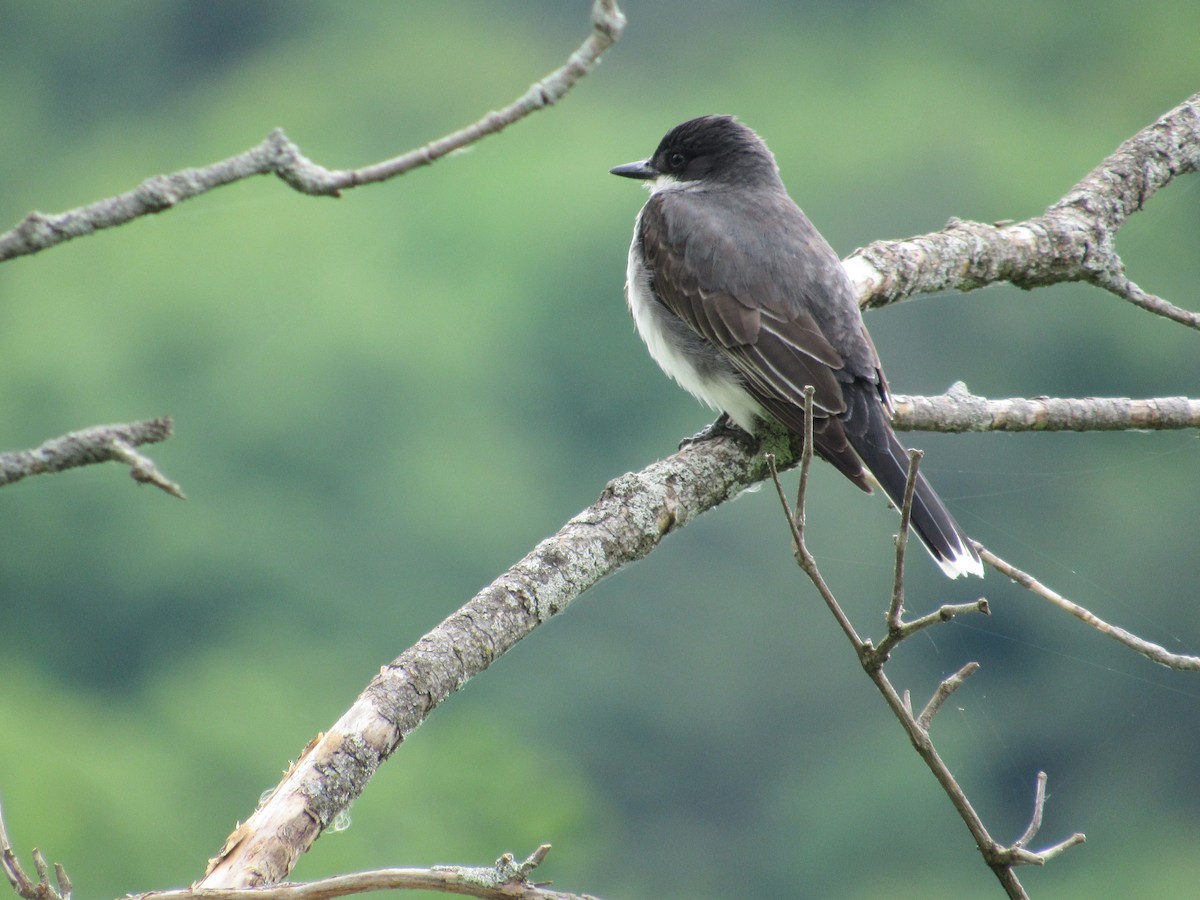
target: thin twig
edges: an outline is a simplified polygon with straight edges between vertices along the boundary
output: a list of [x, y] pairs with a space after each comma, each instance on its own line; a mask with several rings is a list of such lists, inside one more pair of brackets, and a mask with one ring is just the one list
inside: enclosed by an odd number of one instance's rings
[[1171, 653], [1161, 646], [1141, 638], [1119, 627], [1106, 622], [1085, 608], [1069, 600], [1043, 584], [1032, 576], [1000, 558], [977, 542], [973, 542], [983, 560], [1021, 586], [1054, 604], [1105, 635], [1117, 641], [1154, 662], [1169, 668], [1184, 671], [1200, 671], [1200, 657], [1189, 655]]
[[1066, 839], [1041, 851], [1037, 851], [1034, 855], [1036, 858], [1034, 864], [1042, 865], [1069, 849], [1086, 842], [1086, 836], [1084, 833], [1076, 832]]
[[1200, 329], [1200, 312], [1187, 310], [1175, 305], [1156, 295], [1148, 293], [1124, 275], [1123, 270], [1101, 272], [1090, 279], [1093, 284], [1110, 292], [1149, 312], [1194, 329]]
[[878, 645], [876, 652], [881, 662], [887, 659], [895, 646], [912, 635], [933, 625], [949, 621], [960, 615], [972, 613], [990, 615], [990, 607], [986, 599], [980, 598], [973, 602], [958, 604], [945, 604], [933, 611], [910, 621], [902, 621], [894, 628], [889, 628], [888, 632]]
[[1031, 851], [1026, 848], [1041, 828], [1046, 798], [1047, 776], [1045, 772], [1039, 772], [1036, 779], [1034, 803], [1030, 822], [1024, 833], [1009, 846], [992, 848], [988, 855], [993, 864], [1012, 866], [1019, 865], [1043, 865], [1066, 850], [1087, 841], [1083, 833], [1075, 833], [1066, 839], [1042, 851]]
[[901, 628], [904, 603], [904, 568], [911, 513], [919, 464], [923, 454], [922, 450], [909, 449], [909, 464], [900, 512], [900, 525], [895, 540], [895, 559], [892, 596], [886, 616], [886, 623], [890, 633]]
[[833, 616], [861, 657], [873, 651], [870, 643], [861, 639], [825, 581], [805, 543], [804, 532], [805, 511], [804, 504], [806, 497], [808, 478], [814, 451], [813, 420], [814, 387], [807, 384], [804, 389], [804, 418], [805, 424], [800, 465], [800, 478], [797, 495], [797, 509], [793, 512], [788, 506], [776, 466], [774, 454], [766, 454], [766, 463], [789, 524], [797, 562], [813, 582]]
[[[1083, 840], [1083, 834], [1077, 834], [1037, 855], [1016, 844], [1006, 847], [994, 840], [963, 790], [935, 747], [929, 733], [933, 717], [944, 703], [978, 668], [978, 662], [969, 662], [953, 675], [942, 681], [919, 716], [914, 718], [910, 692], [898, 693], [883, 669], [890, 650], [901, 640], [920, 630], [967, 612], [988, 612], [987, 601], [982, 599], [970, 604], [944, 605], [934, 612], [911, 622], [903, 622], [903, 592], [894, 587], [888, 614], [889, 631], [878, 648], [860, 638], [821, 574], [815, 560], [805, 546], [800, 524], [804, 521], [804, 509], [790, 510], [772, 455], [768, 455], [766, 462], [793, 538], [797, 563], [809, 577], [852, 645], [864, 669], [907, 734], [911, 742], [961, 817], [994, 874], [1012, 900], [1028, 900], [1028, 896], [1015, 872], [1015, 865], [1040, 864]], [[904, 505], [910, 512], [918, 459], [911, 457]], [[897, 580], [903, 577], [903, 551], [898, 539]], [[811, 427], [805, 435], [806, 443], [811, 442]], [[801, 489], [797, 501], [805, 499]]]
[[814, 426], [814, 407], [815, 387], [807, 384], [804, 388], [804, 431], [799, 473], [795, 514], [800, 535], [804, 533], [806, 497], [814, 448], [813, 430]]
[[120, 461], [130, 466], [131, 477], [137, 482], [154, 485], [167, 493], [180, 499], [186, 498], [179, 485], [165, 477], [150, 458], [140, 453], [129, 443], [118, 437], [112, 440], [111, 450], [114, 460]]
[[1043, 817], [1046, 794], [1047, 774], [1043, 771], [1039, 771], [1036, 779], [1034, 804], [1030, 823], [1023, 834], [1011, 846], [1018, 848], [1026, 848], [1037, 834], [1041, 827]]
[[979, 663], [972, 661], [967, 663], [955, 673], [942, 681], [918, 717], [916, 721], [923, 731], [928, 732], [934, 717], [944, 703], [979, 667]]
[[74, 238], [127, 223], [135, 218], [163, 211], [216, 188], [254, 176], [273, 173], [298, 192], [314, 196], [339, 196], [342, 190], [387, 180], [428, 164], [503, 129], [530, 114], [554, 104], [592, 70], [604, 52], [620, 37], [626, 19], [614, 0], [594, 0], [591, 34], [562, 66], [531, 86], [524, 94], [504, 108], [491, 112], [471, 125], [400, 156], [353, 170], [329, 170], [309, 160], [281, 129], [275, 129], [259, 145], [234, 156], [206, 166], [148, 178], [131, 191], [57, 214], [29, 213], [20, 223], [0, 236], [0, 262], [44, 250]]

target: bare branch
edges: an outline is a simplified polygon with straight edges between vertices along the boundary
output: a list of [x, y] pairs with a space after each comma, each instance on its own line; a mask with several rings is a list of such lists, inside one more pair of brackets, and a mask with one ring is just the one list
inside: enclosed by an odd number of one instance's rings
[[62, 866], [55, 864], [56, 877], [58, 884], [57, 890], [49, 884], [49, 867], [43, 855], [35, 848], [32, 852], [35, 869], [39, 875], [37, 883], [29, 878], [21, 866], [11, 845], [4, 822], [2, 809], [0, 809], [0, 866], [14, 891], [24, 900], [71, 900], [72, 886]]
[[[518, 862], [511, 853], [505, 853], [490, 867], [438, 866], [427, 868], [394, 868], [355, 873], [308, 882], [253, 889], [204, 890], [195, 888], [149, 892], [130, 896], [138, 900], [324, 900], [382, 890], [416, 890], [433, 891], [489, 900], [598, 900], [593, 897], [551, 890], [529, 881], [529, 876], [545, 859], [552, 846], [544, 843], [523, 861]], [[49, 867], [43, 855], [36, 848], [32, 853], [39, 881], [34, 882], [23, 871], [11, 846], [0, 809], [0, 863], [14, 891], [24, 900], [71, 900], [72, 886], [62, 866], [54, 864], [58, 889], [49, 884]]]
[[0, 487], [12, 484], [29, 476], [57, 472], [81, 466], [106, 462], [120, 462], [130, 466], [132, 478], [140, 483], [149, 483], [182, 500], [184, 495], [178, 484], [166, 478], [152, 460], [135, 450], [136, 446], [164, 441], [172, 434], [173, 423], [170, 416], [124, 424], [97, 426], [70, 433], [47, 441], [35, 449], [0, 453]]
[[355, 873], [308, 882], [248, 889], [187, 889], [151, 892], [132, 896], [137, 900], [324, 900], [382, 890], [418, 890], [446, 893], [489, 900], [598, 900], [590, 896], [551, 890], [528, 881], [530, 873], [543, 862], [550, 849], [550, 844], [543, 844], [522, 862], [517, 862], [510, 852], [501, 856], [494, 865], [485, 867], [439, 866], [428, 868], [392, 868]]
[[895, 538], [895, 558], [892, 596], [886, 616], [886, 622], [890, 633], [901, 629], [904, 604], [904, 569], [912, 505], [920, 460], [923, 456], [923, 450], [909, 449], [909, 464], [900, 511], [900, 526]]
[[1155, 295], [1146, 292], [1135, 283], [1125, 276], [1123, 270], [1099, 272], [1091, 279], [1092, 283], [1150, 312], [1189, 327], [1200, 328], [1200, 313], [1181, 308]]
[[804, 416], [805, 426], [800, 454], [800, 476], [797, 499], [797, 509], [793, 512], [789, 507], [779, 478], [774, 454], [765, 453], [765, 459], [783, 509], [787, 517], [795, 551], [794, 555], [797, 563], [813, 582], [826, 605], [860, 657], [864, 662], [873, 649], [869, 642], [861, 639], [822, 576], [812, 555], [805, 544], [804, 533], [805, 512], [804, 505], [807, 489], [808, 476], [814, 450], [814, 402], [815, 388], [807, 384], [804, 389]]
[[1030, 823], [1023, 834], [1011, 845], [1016, 848], [1026, 848], [1041, 828], [1045, 804], [1047, 776], [1044, 771], [1039, 771], [1036, 779], [1034, 807]]
[[[796, 561], [812, 582], [851, 643], [862, 666], [909, 737], [912, 744], [958, 812], [987, 862], [1010, 898], [1027, 900], [1028, 896], [1016, 874], [1015, 865], [1040, 864], [1085, 839], [1079, 833], [1039, 854], [1026, 850], [1024, 845], [1039, 828], [1045, 800], [1043, 775], [1035, 805], [1034, 820], [1020, 841], [1007, 848], [994, 840], [933, 743], [929, 733], [933, 718], [944, 703], [980, 666], [972, 661], [941, 682], [920, 715], [914, 718], [910, 692], [898, 693], [883, 668], [894, 645], [917, 631], [965, 612], [989, 612], [986, 600], [981, 599], [973, 604], [945, 605], [933, 613], [911, 622], [903, 622], [903, 580], [904, 544], [902, 537], [912, 502], [920, 455], [912, 452], [902, 508], [902, 532], [897, 537], [897, 557], [894, 586], [886, 618], [889, 632], [877, 648], [869, 641], [860, 638], [821, 574], [814, 558], [805, 547], [801, 526], [805, 516], [804, 509], [790, 510], [772, 456], [768, 455], [768, 466], [793, 537]], [[806, 431], [806, 444], [811, 445], [811, 426]], [[801, 489], [798, 504], [805, 498]], [[811, 405], [811, 390], [806, 397]]]
[[532, 867], [525, 868], [543, 848], [548, 849], [550, 845], [544, 845], [523, 863], [517, 865], [510, 854], [501, 857], [493, 867], [437, 866], [429, 868], [399, 868], [376, 870], [334, 877], [306, 883], [286, 884], [270, 887], [235, 889], [193, 889], [153, 892], [133, 896], [130, 900], [324, 900], [382, 890], [416, 890], [438, 892], [491, 900], [599, 900], [592, 896], [557, 891], [529, 882], [527, 876]]
[[1015, 398], [992, 400], [971, 394], [963, 382], [956, 382], [945, 394], [931, 397], [898, 395], [893, 397], [895, 409], [893, 426], [897, 431], [968, 432], [997, 431], [1016, 432], [1039, 431], [1069, 431], [1170, 430], [1200, 428], [1200, 400], [1183, 397], [1143, 399], [1115, 398]]
[[[906, 484], [900, 511], [901, 517], [900, 529], [895, 537], [895, 558], [892, 595], [885, 617], [887, 633], [877, 646], [867, 652], [872, 666], [881, 666], [888, 659], [895, 646], [912, 635], [935, 624], [948, 621], [962, 614], [975, 612], [990, 615], [987, 600], [982, 598], [972, 603], [943, 605], [934, 611], [911, 621], [904, 621], [904, 569], [910, 518], [920, 460], [924, 456], [921, 450], [910, 450]], [[905, 693], [905, 706], [911, 716], [911, 704]]]
[[[771, 474], [796, 546], [796, 561], [816, 588], [850, 642], [863, 668], [907, 734], [914, 747], [944, 790], [975, 840], [978, 847], [986, 854], [998, 846], [933, 744], [928, 733], [928, 724], [922, 725], [912, 714], [911, 699], [907, 691], [901, 696], [883, 671], [886, 653], [877, 651], [870, 642], [860, 638], [821, 574], [815, 560], [803, 545], [803, 537], [796, 524], [805, 516], [802, 510], [791, 512], [772, 460], [769, 460]], [[1011, 898], [1027, 897], [1010, 865], [989, 863]], [[948, 696], [956, 686], [946, 689], [948, 678], [939, 689]], [[970, 664], [958, 674], [959, 682], [967, 676]], [[806, 432], [807, 441], [811, 442], [811, 427]]]
[[1105, 635], [1119, 642], [1149, 659], [1168, 668], [1185, 671], [1200, 671], [1200, 657], [1171, 653], [1161, 646], [1145, 640], [1117, 626], [1109, 624], [1085, 608], [1069, 600], [1041, 583], [1037, 579], [1000, 558], [977, 542], [973, 542], [983, 560], [1019, 585], [1049, 601]]
[[799, 533], [803, 535], [805, 516], [805, 502], [809, 477], [814, 449], [813, 437], [814, 425], [814, 405], [815, 387], [811, 385], [804, 385], [804, 431], [800, 462], [800, 470], [797, 494], [796, 514]]
[[499, 111], [490, 112], [474, 124], [400, 156], [354, 170], [330, 170], [308, 160], [280, 128], [274, 129], [262, 143], [237, 155], [206, 166], [148, 178], [131, 191], [54, 215], [32, 212], [8, 232], [0, 234], [0, 262], [53, 247], [68, 240], [127, 223], [135, 218], [164, 211], [215, 188], [254, 176], [273, 173], [297, 191], [314, 196], [339, 196], [342, 190], [394, 178], [498, 132], [529, 114], [554, 104], [592, 70], [604, 52], [619, 38], [626, 21], [615, 0], [595, 0], [592, 10], [592, 33], [562, 66], [531, 86], [523, 95]]
[[1033, 863], [1039, 865], [1044, 864], [1065, 851], [1086, 842], [1086, 836], [1084, 833], [1076, 832], [1066, 839], [1044, 850], [1033, 853], [1034, 858]]
[[973, 661], [967, 663], [954, 674], [940, 682], [933, 695], [917, 718], [917, 724], [923, 731], [928, 732], [931, 726], [932, 720], [945, 701], [973, 674], [979, 669], [979, 663]]
[[130, 466], [132, 478], [140, 483], [151, 484], [179, 499], [186, 499], [179, 485], [166, 478], [151, 459], [137, 452], [133, 446], [116, 436], [111, 443], [111, 450], [114, 459]]
[[1115, 235], [1130, 215], [1142, 209], [1148, 199], [1178, 175], [1200, 170], [1200, 94], [1195, 95], [1125, 142], [1042, 215], [1023, 222], [991, 225], [954, 219], [941, 231], [903, 240], [875, 242], [851, 255], [845, 262], [864, 307], [882, 306], [924, 292], [951, 290], [967, 291], [1005, 280], [1025, 289], [1068, 281], [1087, 281], [1181, 324], [1200, 330], [1200, 312], [1187, 311], [1146, 293], [1125, 278], [1122, 263], [1115, 249]]
[[934, 611], [910, 621], [898, 621], [894, 627], [890, 626], [887, 634], [879, 643], [876, 652], [881, 662], [887, 659], [896, 645], [916, 633], [936, 624], [950, 621], [960, 615], [975, 613], [990, 615], [990, 609], [987, 599], [981, 598], [973, 602], [958, 604], [944, 604]]
[[666, 535], [768, 475], [765, 460], [749, 456], [733, 439], [723, 438], [688, 446], [667, 459], [611, 481], [597, 500], [382, 670], [338, 722], [314, 740], [259, 809], [231, 835], [199, 886], [206, 888], [249, 887], [280, 882], [321, 831], [360, 794], [378, 767], [440, 702], [494, 662], [545, 621], [560, 612], [589, 587], [621, 567], [650, 553]]
[[994, 863], [1011, 866], [1020, 865], [1043, 865], [1066, 850], [1087, 841], [1083, 833], [1075, 833], [1066, 839], [1042, 851], [1030, 851], [1026, 848], [1041, 828], [1045, 805], [1047, 776], [1045, 772], [1039, 772], [1036, 781], [1034, 805], [1030, 823], [1023, 834], [1011, 846], [994, 848], [989, 857]]

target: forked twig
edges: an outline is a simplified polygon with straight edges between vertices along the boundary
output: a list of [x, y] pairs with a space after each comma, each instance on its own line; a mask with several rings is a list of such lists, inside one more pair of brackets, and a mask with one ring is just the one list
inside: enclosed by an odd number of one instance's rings
[[37, 848], [32, 851], [35, 869], [38, 875], [38, 881], [31, 880], [21, 866], [11, 845], [4, 822], [2, 809], [0, 809], [0, 865], [14, 891], [24, 900], [71, 900], [73, 888], [65, 870], [59, 863], [54, 864], [57, 888], [51, 885], [49, 879], [49, 866], [45, 858]]
[[1028, 851], [1027, 847], [1037, 834], [1041, 827], [1046, 797], [1047, 776], [1045, 772], [1039, 772], [1036, 780], [1034, 804], [1030, 822], [1023, 834], [1011, 845], [998, 851], [998, 855], [1007, 856], [1013, 865], [1043, 865], [1051, 859], [1068, 849], [1086, 841], [1085, 835], [1077, 832], [1064, 840], [1042, 851]]
[[904, 621], [904, 576], [912, 507], [914, 500], [920, 462], [923, 457], [923, 450], [909, 450], [909, 464], [900, 512], [900, 528], [895, 538], [895, 560], [891, 600], [885, 617], [887, 632], [873, 652], [876, 662], [881, 665], [889, 656], [895, 646], [917, 632], [936, 624], [949, 621], [961, 614], [974, 613], [991, 614], [986, 599], [981, 598], [971, 603], [942, 605], [938, 609], [910, 621]]
[[1124, 275], [1124, 266], [1116, 250], [1116, 234], [1133, 214], [1143, 209], [1149, 198], [1181, 174], [1200, 171], [1200, 92], [1192, 96], [1123, 143], [1043, 214], [1022, 222], [990, 224], [952, 219], [942, 231], [897, 241], [879, 241], [857, 251], [843, 263], [855, 284], [861, 303], [877, 307], [923, 291], [972, 290], [1004, 279], [1024, 289], [1067, 281], [1087, 281], [1146, 310], [1193, 329], [1200, 329], [1200, 312], [1184, 309], [1142, 290]]
[[[944, 703], [980, 666], [972, 661], [941, 682], [920, 714], [914, 717], [910, 694], [900, 695], [882, 670], [892, 650], [902, 641], [921, 630], [968, 612], [988, 613], [988, 605], [984, 598], [969, 604], [943, 605], [936, 611], [909, 622], [903, 620], [904, 599], [903, 574], [907, 533], [920, 457], [920, 453], [910, 453], [910, 466], [901, 508], [901, 530], [896, 539], [896, 565], [891, 597], [886, 616], [888, 631], [877, 647], [860, 637], [821, 574], [804, 541], [806, 473], [802, 468], [796, 511], [789, 508], [773, 458], [768, 454], [767, 464], [792, 535], [796, 561], [806, 573], [852, 645], [864, 669], [907, 734], [911, 742], [960, 815], [992, 871], [1011, 898], [1028, 898], [1014, 870], [1017, 865], [1042, 863], [1085, 839], [1079, 833], [1039, 854], [1024, 849], [1037, 830], [1033, 823], [1019, 842], [1007, 847], [994, 840], [934, 745], [929, 733], [933, 718]], [[806, 407], [805, 457], [811, 459], [812, 435], [811, 420], [812, 388], [805, 391]], [[1045, 798], [1042, 790], [1035, 804], [1035, 822], [1039, 826]]]

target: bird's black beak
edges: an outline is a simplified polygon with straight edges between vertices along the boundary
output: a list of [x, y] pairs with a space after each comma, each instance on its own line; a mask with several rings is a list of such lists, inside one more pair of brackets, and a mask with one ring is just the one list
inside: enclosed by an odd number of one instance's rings
[[610, 174], [642, 180], [656, 179], [661, 173], [647, 159], [618, 166], [610, 170]]

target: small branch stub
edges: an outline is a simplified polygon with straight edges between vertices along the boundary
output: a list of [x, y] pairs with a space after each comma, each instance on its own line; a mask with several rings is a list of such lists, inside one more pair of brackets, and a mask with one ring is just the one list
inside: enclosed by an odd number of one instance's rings
[[947, 699], [964, 684], [967, 679], [979, 669], [979, 663], [973, 661], [967, 663], [955, 673], [942, 681], [916, 720], [917, 725], [926, 733], [930, 730], [933, 718]]

